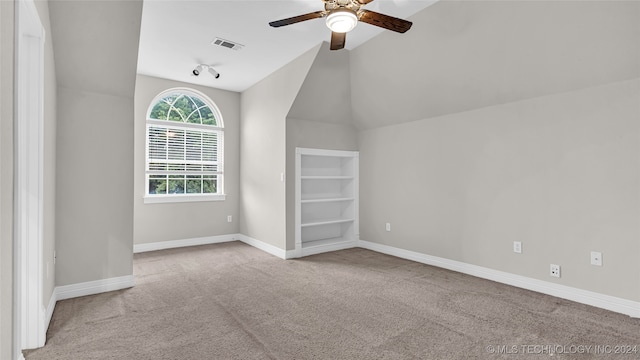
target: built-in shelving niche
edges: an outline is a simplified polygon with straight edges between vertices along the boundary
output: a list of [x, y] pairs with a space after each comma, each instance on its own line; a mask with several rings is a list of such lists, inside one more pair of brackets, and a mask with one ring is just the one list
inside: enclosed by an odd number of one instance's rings
[[359, 233], [358, 218], [358, 152], [318, 149], [296, 148], [296, 241], [295, 246], [296, 256], [303, 256], [352, 247], [356, 245]]

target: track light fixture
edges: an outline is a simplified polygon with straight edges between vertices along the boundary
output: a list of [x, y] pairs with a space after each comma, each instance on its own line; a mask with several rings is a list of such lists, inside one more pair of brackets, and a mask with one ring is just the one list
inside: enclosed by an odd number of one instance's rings
[[193, 69], [192, 74], [192, 75], [196, 76], [196, 77], [200, 75], [205, 68], [215, 79], [220, 78], [220, 74], [210, 65], [203, 64], [199, 64]]

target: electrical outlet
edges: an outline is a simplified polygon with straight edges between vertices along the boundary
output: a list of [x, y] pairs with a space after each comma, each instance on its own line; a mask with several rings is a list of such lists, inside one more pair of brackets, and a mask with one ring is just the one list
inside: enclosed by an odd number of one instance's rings
[[519, 241], [514, 241], [513, 244], [513, 251], [516, 253], [522, 253], [522, 243]]
[[600, 266], [602, 266], [602, 253], [600, 252], [591, 251], [591, 265]]
[[231, 223], [232, 221], [232, 215], [228, 215], [227, 218], [227, 222]]
[[561, 277], [560, 266], [561, 265], [551, 264], [550, 267], [550, 276], [559, 278]]
[[391, 230], [391, 225], [390, 223], [386, 223], [385, 227], [386, 231], [390, 232]]

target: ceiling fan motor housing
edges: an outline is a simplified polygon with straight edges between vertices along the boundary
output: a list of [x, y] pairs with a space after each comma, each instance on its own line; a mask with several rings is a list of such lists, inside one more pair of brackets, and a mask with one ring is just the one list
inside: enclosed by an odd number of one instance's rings
[[360, 10], [361, 6], [367, 2], [361, 2], [354, 0], [324, 0], [324, 6], [326, 11], [330, 12], [334, 10], [342, 8], [343, 9], [348, 9], [354, 11], [356, 14]]

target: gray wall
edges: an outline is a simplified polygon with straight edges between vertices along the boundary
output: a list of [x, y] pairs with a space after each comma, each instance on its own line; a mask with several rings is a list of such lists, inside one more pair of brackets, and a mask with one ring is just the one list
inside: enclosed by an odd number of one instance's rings
[[286, 232], [287, 238], [286, 249], [291, 250], [295, 248], [295, 147], [341, 150], [357, 150], [356, 128], [352, 125], [351, 106], [351, 95], [349, 68], [349, 50], [335, 51], [329, 51], [329, 43], [323, 42], [287, 116], [286, 125], [286, 180], [288, 185], [286, 191]]
[[137, 57], [143, 0], [92, 0], [88, 1], [66, 0], [49, 0], [49, 5], [53, 39], [55, 46], [56, 70], [58, 86], [95, 92], [103, 94], [133, 98], [137, 65]]
[[134, 93], [138, 43], [142, 5], [142, 1], [68, 1], [56, 0], [49, 3], [58, 84], [56, 178], [56, 246], [57, 252], [56, 285], [66, 285], [132, 274], [134, 167], [133, 163], [134, 145]]
[[[640, 106], [640, 79], [560, 94], [402, 124], [362, 131], [359, 135], [360, 149], [360, 209], [361, 239], [498, 270], [633, 300], [640, 301], [640, 242], [638, 186], [640, 182]], [[602, 251], [604, 266], [590, 266], [590, 251]], [[562, 278], [556, 279], [548, 276], [550, 263], [562, 265]], [[512, 241], [522, 241], [523, 254], [515, 254], [512, 250]], [[385, 222], [392, 223], [392, 232], [383, 231]]]
[[245, 235], [272, 245], [284, 250], [286, 246], [286, 225], [285, 182], [281, 181], [280, 175], [285, 173], [286, 133], [286, 117], [317, 53], [320, 46], [318, 45], [248, 89], [241, 94], [241, 167], [240, 190], [241, 194], [240, 213], [240, 232]]
[[[351, 52], [351, 72], [354, 121], [362, 131], [358, 135], [360, 155], [360, 237], [369, 241], [637, 301], [640, 300], [640, 245], [639, 153], [640, 2], [595, 1], [591, 2], [495, 2], [441, 1], [413, 16], [414, 27], [404, 36], [386, 32]], [[603, 252], [604, 267], [590, 266], [590, 250]], [[549, 277], [549, 263], [562, 265], [562, 279]], [[523, 253], [519, 256], [512, 251], [512, 241], [522, 241]], [[392, 223], [392, 232], [383, 231], [385, 222]]]
[[56, 284], [59, 286], [132, 274], [133, 226], [133, 98], [118, 97], [104, 94], [60, 87], [58, 91], [57, 188], [57, 224], [56, 228], [57, 252]]
[[287, 118], [338, 124], [352, 124], [351, 103], [350, 68], [349, 64], [350, 54], [349, 50], [331, 51], [329, 42], [323, 42], [319, 50], [287, 115]]
[[0, 359], [12, 359], [13, 331], [12, 315], [13, 311], [13, 168], [14, 164], [13, 157], [13, 133], [14, 69], [14, 2], [8, 1], [0, 1]]
[[[135, 162], [134, 179], [135, 183], [134, 204], [134, 243], [138, 244], [173, 240], [177, 240], [238, 233], [239, 229], [238, 223], [240, 154], [240, 94], [232, 92], [146, 76], [138, 75], [136, 84], [135, 101]], [[146, 113], [154, 97], [163, 91], [176, 87], [187, 87], [201, 92], [209, 97], [220, 110], [224, 124], [224, 185], [226, 196], [226, 201], [148, 204], [144, 204], [145, 182], [145, 151]], [[227, 215], [232, 215], [234, 220], [231, 224], [227, 222]]]

